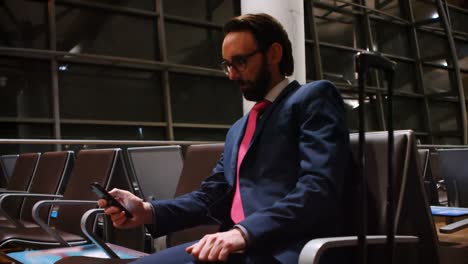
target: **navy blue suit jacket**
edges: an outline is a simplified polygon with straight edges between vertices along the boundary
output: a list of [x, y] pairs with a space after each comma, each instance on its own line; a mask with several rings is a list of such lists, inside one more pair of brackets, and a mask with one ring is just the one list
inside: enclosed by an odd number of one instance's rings
[[[240, 223], [249, 232], [250, 242], [247, 250], [265, 251], [272, 255], [282, 263], [296, 263], [302, 246], [312, 238], [340, 235], [341, 229], [342, 195], [344, 177], [350, 173], [351, 165], [349, 139], [349, 133], [346, 127], [344, 108], [342, 100], [334, 85], [326, 81], [317, 81], [301, 86], [295, 80], [285, 88], [273, 103], [265, 111], [258, 122], [255, 133], [240, 169], [241, 195], [246, 218]], [[248, 114], [236, 122], [227, 133], [224, 152], [212, 173], [202, 184], [199, 190], [174, 199], [153, 202], [156, 217], [153, 235], [163, 235], [170, 232], [197, 225], [210, 223], [214, 219], [222, 223], [222, 231], [231, 228], [233, 224], [230, 218], [230, 209], [234, 193], [237, 153], [246, 125]]]

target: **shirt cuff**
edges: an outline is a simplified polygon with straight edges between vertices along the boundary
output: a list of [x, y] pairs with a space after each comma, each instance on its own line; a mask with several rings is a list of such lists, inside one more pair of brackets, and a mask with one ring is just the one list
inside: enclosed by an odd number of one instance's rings
[[237, 228], [241, 233], [246, 243], [246, 246], [249, 246], [250, 244], [250, 237], [249, 233], [246, 228], [239, 224], [237, 224], [233, 226], [233, 228]]
[[153, 205], [151, 204], [152, 219], [152, 223], [150, 224], [145, 224], [145, 226], [149, 233], [154, 237], [156, 236], [156, 229], [155, 231], [156, 224], [155, 209]]

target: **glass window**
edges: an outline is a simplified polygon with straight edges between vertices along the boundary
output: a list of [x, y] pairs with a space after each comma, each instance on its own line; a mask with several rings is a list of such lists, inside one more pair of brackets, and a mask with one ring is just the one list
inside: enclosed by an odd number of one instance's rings
[[[101, 4], [106, 4], [110, 6], [128, 7], [131, 8], [141, 9], [149, 11], [154, 11], [154, 7], [155, 1], [153, 0], [135, 0], [125, 1], [105, 0], [80, 0], [85, 3], [89, 2]], [[59, 0], [55, 0], [59, 3], [62, 2]]]
[[171, 89], [172, 93], [171, 97], [172, 101], [173, 115], [174, 122], [187, 123], [198, 123], [221, 124], [225, 124], [229, 125], [242, 116], [242, 96], [236, 82], [230, 81], [226, 78], [222, 77], [207, 77], [185, 74], [170, 73], [170, 77]]
[[[315, 4], [321, 4], [326, 5], [331, 9], [335, 10], [339, 9], [343, 10], [352, 11], [354, 7], [351, 4], [355, 1], [351, 0], [345, 0], [341, 1], [331, 0], [315, 0], [314, 3]], [[350, 3], [345, 3], [348, 2]]]
[[217, 129], [195, 128], [175, 128], [174, 131], [175, 140], [192, 141], [220, 141], [225, 142], [225, 137], [227, 133], [227, 129]]
[[444, 136], [446, 137], [440, 136], [434, 136], [433, 139], [433, 144], [450, 145], [460, 145], [462, 144], [462, 140], [461, 136], [459, 137], [454, 137]]
[[315, 60], [314, 51], [314, 47], [312, 44], [306, 43], [305, 47], [306, 61], [306, 79], [309, 80], [316, 80], [317, 78], [315, 71], [316, 70], [315, 65], [316, 64]]
[[[359, 125], [359, 117], [358, 113], [359, 109], [359, 104], [358, 95], [355, 93], [343, 92], [342, 95], [344, 102], [345, 110], [346, 114], [347, 124], [350, 129], [354, 131], [358, 131]], [[365, 107], [364, 111], [365, 123], [365, 131], [376, 131], [381, 130], [378, 120], [379, 120], [377, 113], [379, 113], [376, 97], [375, 95], [368, 95], [364, 100]]]
[[48, 61], [44, 61], [29, 59], [1, 57], [0, 60], [0, 116], [7, 117], [28, 117], [47, 118], [51, 117], [50, 105], [51, 91], [51, 84], [50, 65]]
[[457, 55], [459, 66], [462, 69], [468, 70], [468, 41], [455, 40], [455, 44]]
[[48, 139], [52, 138], [52, 124], [33, 124], [11, 123], [0, 123], [0, 138], [7, 138], [30, 139], [30, 138], [37, 139]]
[[438, 27], [442, 27], [439, 21], [439, 16], [436, 5], [435, 5], [434, 1], [430, 0], [412, 0], [412, 7], [415, 21], [417, 22], [426, 21], [425, 25]]
[[[416, 98], [408, 98], [397, 96], [393, 96], [393, 107], [394, 129], [403, 130], [411, 129], [417, 132], [426, 132], [427, 130], [424, 124], [424, 103], [422, 99]], [[387, 118], [387, 96], [384, 96], [384, 113], [386, 114], [385, 118]]]
[[320, 42], [323, 42], [341, 45], [349, 47], [357, 47], [362, 48], [364, 47], [363, 43], [359, 40], [358, 36], [362, 36], [355, 17], [351, 15], [346, 14], [320, 8], [314, 8], [315, 22]]
[[93, 139], [108, 140], [162, 140], [166, 139], [165, 134], [165, 128], [155, 127], [122, 126], [89, 125], [62, 124], [62, 135], [63, 139], [84, 139], [95, 140]]
[[2, 0], [0, 6], [0, 46], [13, 47], [29, 48], [44, 49], [48, 49], [48, 28], [46, 2], [40, 1], [10, 0]]
[[163, 2], [163, 7], [165, 14], [172, 15], [180, 16], [181, 17], [199, 20], [203, 20], [217, 23], [222, 25], [230, 18], [236, 15], [235, 11], [239, 5], [239, 1], [227, 0], [216, 1], [208, 0], [193, 0], [189, 1], [183, 0], [172, 0]]
[[[452, 25], [452, 29], [454, 30], [463, 32], [468, 33], [468, 29], [466, 26], [468, 23], [468, 13], [460, 11], [460, 10], [453, 8], [449, 7], [450, 20]], [[468, 8], [468, 6], [465, 1], [464, 8]]]
[[[402, 15], [401, 16], [400, 4], [398, 0], [388, 0], [384, 1], [380, 0], [366, 0], [366, 6], [370, 7], [370, 8], [385, 12], [386, 13], [394, 16], [398, 16], [401, 17]], [[405, 1], [407, 0], [402, 0]]]
[[446, 69], [424, 66], [423, 69], [423, 79], [424, 89], [427, 95], [438, 94], [444, 96], [454, 96], [458, 94], [454, 86], [453, 77], [453, 73]]
[[406, 57], [410, 57], [410, 46], [407, 28], [403, 26], [397, 24], [393, 24], [379, 20], [371, 20], [371, 24], [373, 40], [377, 50], [383, 53], [392, 54]]
[[337, 83], [352, 84], [356, 84], [357, 82], [355, 78], [355, 52], [337, 49], [337, 48], [326, 47], [322, 45], [320, 47], [322, 66], [324, 74], [324, 78], [333, 82]]
[[196, 27], [170, 23], [166, 23], [166, 33], [167, 45], [168, 61], [175, 63], [214, 68], [219, 69], [219, 66], [222, 60], [221, 48], [223, 37], [221, 30], [214, 30]]
[[96, 10], [84, 8], [83, 9], [65, 6], [58, 6], [56, 13], [57, 35], [57, 49], [63, 51], [74, 53], [85, 53], [135, 58], [153, 60], [158, 59], [157, 54], [158, 49], [155, 31], [155, 19], [144, 17], [129, 16], [114, 14], [100, 10]]
[[450, 54], [448, 45], [448, 41], [445, 37], [431, 33], [423, 31], [417, 31], [419, 45], [421, 58], [425, 62], [430, 62], [445, 66], [452, 65], [450, 58]]
[[430, 119], [431, 119], [432, 129], [434, 133], [441, 132], [456, 132], [460, 131], [460, 124], [459, 120], [460, 112], [458, 103], [449, 102], [429, 101]]
[[[415, 67], [414, 63], [409, 63], [401, 61], [397, 61], [397, 67], [395, 72], [394, 83], [394, 88], [396, 91], [400, 91], [413, 93], [417, 93], [416, 84], [416, 78]], [[383, 72], [381, 70], [379, 73], [380, 87], [385, 87], [386, 90], [386, 78]]]
[[60, 105], [62, 118], [92, 119], [103, 120], [151, 121], [157, 122], [164, 120], [164, 108], [163, 104], [161, 82], [159, 73], [147, 71], [134, 70], [111, 67], [106, 67], [78, 64], [61, 63], [59, 69]]
[[[50, 124], [34, 124], [12, 123], [0, 123], [0, 138], [32, 139], [48, 139], [53, 138], [52, 125]], [[0, 144], [0, 155], [7, 154], [14, 154], [32, 152], [36, 152], [53, 151], [55, 146], [49, 145], [26, 144], [12, 145], [9, 144], [5, 145]]]

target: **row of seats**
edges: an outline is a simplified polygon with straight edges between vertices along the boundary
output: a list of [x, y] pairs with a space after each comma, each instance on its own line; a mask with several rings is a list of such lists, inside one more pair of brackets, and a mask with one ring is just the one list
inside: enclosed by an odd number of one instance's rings
[[[162, 198], [169, 198], [186, 193], [197, 188], [199, 183], [207, 176], [223, 151], [223, 144], [202, 146], [190, 146], [187, 151], [184, 168], [172, 168], [183, 165], [179, 147], [163, 147], [131, 148], [128, 152], [130, 166], [137, 177], [129, 179], [127, 175], [122, 153], [120, 149], [100, 150], [83, 150], [79, 152], [74, 160], [72, 151], [22, 154], [17, 156], [15, 170], [5, 191], [29, 191], [29, 194], [2, 194], [0, 200], [8, 201], [3, 208], [7, 217], [8, 225], [0, 225], [0, 247], [7, 247], [13, 243], [29, 248], [47, 245], [60, 245], [65, 246], [82, 244], [87, 242], [80, 229], [79, 219], [85, 211], [96, 206], [96, 197], [89, 189], [89, 183], [96, 181], [110, 189], [114, 187], [132, 190], [130, 180], [137, 182], [137, 192], [143, 190], [142, 186], [148, 187], [143, 181], [158, 181], [156, 174], [182, 179], [176, 182], [176, 190], [168, 197], [162, 197], [158, 194], [160, 190], [166, 189], [164, 180], [159, 179], [160, 183], [158, 190], [150, 190], [146, 188], [148, 194]], [[105, 229], [103, 233], [107, 241], [118, 242], [122, 245], [141, 250], [145, 248], [144, 242], [144, 231], [136, 232], [132, 230], [130, 235], [126, 230], [113, 230]], [[62, 201], [46, 202], [53, 204], [59, 204], [58, 217], [50, 219], [55, 228], [49, 230], [47, 226], [51, 207], [45, 206], [38, 217], [33, 216], [31, 209], [39, 199], [52, 198], [60, 197]], [[169, 245], [176, 244], [178, 240], [187, 239], [183, 232], [178, 235], [169, 237]], [[138, 152], [144, 152], [153, 159], [140, 164], [142, 157], [134, 154]], [[175, 155], [168, 155], [162, 152], [173, 149], [178, 150]], [[167, 175], [168, 169], [181, 173], [180, 175]], [[28, 198], [21, 207], [22, 198], [28, 196], [33, 197], [42, 196], [34, 199]], [[14, 207], [10, 200], [19, 196], [17, 203]], [[35, 224], [36, 218], [43, 218], [39, 225]], [[164, 154], [158, 158], [153, 154]], [[216, 226], [209, 230], [216, 231]], [[75, 203], [80, 205], [67, 206]], [[166, 177], [165, 181], [172, 181]], [[46, 227], [45, 231], [40, 227]]]
[[[104, 150], [81, 150], [74, 160], [72, 151], [38, 153], [20, 154], [17, 159], [13, 174], [7, 187], [0, 197], [0, 204], [6, 224], [0, 226], [0, 247], [7, 247], [11, 244], [24, 246], [28, 248], [47, 245], [60, 245], [65, 246], [86, 243], [87, 239], [82, 235], [80, 227], [80, 217], [88, 210], [96, 207], [96, 195], [89, 189], [89, 183], [96, 182], [110, 188], [113, 178], [118, 179], [117, 175], [124, 172], [116, 166], [121, 163], [121, 149], [106, 149]], [[59, 217], [53, 220], [49, 218], [51, 205], [56, 205], [60, 207], [58, 211]], [[53, 200], [37, 202], [39, 200], [58, 198], [61, 200]], [[49, 228], [49, 219], [53, 222], [54, 228]]]
[[[395, 135], [394, 148], [394, 173], [392, 177], [397, 186], [394, 190], [395, 204], [394, 215], [396, 216], [394, 229], [397, 235], [395, 241], [397, 242], [395, 263], [445, 263], [439, 254], [441, 246], [437, 237], [422, 179], [423, 167], [418, 155], [413, 133], [409, 131], [397, 131]], [[385, 242], [386, 222], [386, 213], [387, 151], [388, 146], [387, 133], [383, 132], [366, 133], [366, 144], [365, 148], [366, 160], [365, 174], [368, 180], [367, 189], [368, 234], [369, 254], [368, 263], [381, 263], [384, 250], [381, 245]], [[299, 263], [319, 263], [320, 257], [327, 248], [357, 245], [356, 235], [360, 220], [359, 183], [354, 175], [349, 175], [346, 185], [347, 209], [346, 217], [348, 237], [338, 238], [323, 238], [310, 241], [304, 248], [301, 254]], [[190, 146], [187, 150], [180, 176], [177, 182], [173, 196], [177, 196], [194, 190], [209, 173], [223, 149], [223, 144], [213, 145]], [[169, 235], [167, 240], [169, 246], [198, 237], [207, 231], [195, 229]], [[119, 243], [131, 247], [133, 242], [144, 240], [135, 235], [134, 239], [126, 235], [119, 235], [119, 232], [128, 232], [128, 230], [112, 230], [115, 237], [126, 238], [114, 240], [104, 236], [110, 242], [133, 240], [128, 245]], [[136, 182], [142, 183], [144, 179], [138, 178], [142, 171], [141, 166], [133, 161], [129, 164], [137, 177]], [[356, 158], [358, 142], [357, 135], [353, 134], [350, 141]], [[139, 190], [146, 199], [152, 199], [146, 193], [151, 193], [138, 184]], [[102, 184], [107, 187], [121, 187], [123, 183], [119, 184]], [[69, 213], [59, 210], [59, 219]], [[75, 189], [75, 185], [71, 185], [73, 172], [68, 185]], [[77, 167], [81, 152], [77, 156], [75, 167]], [[163, 197], [155, 190], [156, 199]], [[80, 258], [77, 263], [86, 263]], [[217, 227], [208, 227], [213, 231]], [[148, 161], [142, 163], [149, 165]], [[129, 159], [132, 155], [129, 151]]]
[[468, 179], [468, 163], [466, 162], [468, 159], [468, 148], [461, 146], [455, 146], [457, 147], [433, 148], [426, 148], [422, 147], [418, 149], [425, 168], [424, 179], [427, 186], [427, 190], [431, 205], [444, 205], [456, 207], [468, 207]]

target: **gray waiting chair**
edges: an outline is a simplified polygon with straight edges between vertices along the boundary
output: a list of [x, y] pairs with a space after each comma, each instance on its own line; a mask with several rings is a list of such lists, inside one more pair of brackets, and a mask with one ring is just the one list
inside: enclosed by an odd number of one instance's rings
[[0, 175], [2, 175], [1, 183], [1, 187], [6, 187], [13, 173], [17, 158], [18, 158], [19, 154], [12, 154], [8, 155], [4, 155], [0, 156]]
[[[395, 263], [439, 263], [439, 254], [435, 230], [428, 204], [425, 197], [421, 174], [421, 169], [416, 148], [414, 135], [413, 131], [395, 131], [394, 173], [393, 178], [396, 185], [394, 190], [396, 219], [394, 228], [396, 232]], [[385, 257], [386, 227], [385, 222], [387, 197], [386, 193], [387, 179], [387, 151], [388, 145], [387, 132], [368, 132], [366, 136], [365, 152], [366, 164], [364, 169], [367, 177], [368, 216], [367, 223], [368, 263], [383, 263]], [[302, 250], [299, 260], [300, 264], [320, 263], [320, 259], [328, 249], [346, 248], [350, 249], [347, 261], [351, 263], [357, 263], [355, 256], [358, 244], [357, 235], [360, 207], [357, 181], [352, 179], [345, 187], [346, 213], [345, 217], [348, 236], [341, 237], [319, 238], [309, 241]], [[354, 156], [356, 157], [358, 142], [358, 134], [351, 134], [351, 142]]]
[[144, 198], [147, 201], [154, 199], [173, 199], [182, 169], [183, 163], [182, 151], [180, 146], [153, 146], [151, 147], [136, 147], [127, 149], [127, 153], [129, 160], [130, 168], [136, 180], [140, 197]]
[[[74, 166], [63, 195], [56, 195], [36, 194], [36, 197], [43, 198], [53, 198], [61, 200], [43, 200], [35, 204], [33, 208], [33, 218], [40, 227], [10, 228], [0, 228], [0, 247], [4, 248], [13, 245], [18, 245], [30, 248], [79, 245], [89, 242], [81, 232], [80, 223], [81, 216], [88, 210], [97, 207], [97, 197], [90, 189], [89, 184], [92, 182], [98, 182], [103, 186], [108, 187], [111, 179], [118, 170], [116, 170], [117, 165], [122, 164], [120, 157], [121, 149], [94, 149], [92, 150], [82, 150], [77, 154]], [[57, 218], [50, 222], [46, 219], [41, 218], [40, 212], [42, 207], [52, 206], [59, 206]]]
[[[34, 222], [32, 215], [32, 206], [41, 199], [34, 196], [37, 194], [62, 194], [66, 185], [70, 171], [73, 165], [74, 156], [72, 151], [61, 151], [59, 152], [47, 152], [42, 154], [34, 176], [32, 180], [27, 193], [5, 193], [0, 195], [0, 212], [3, 217], [0, 220], [0, 227], [22, 228], [28, 226], [37, 226]], [[42, 217], [47, 218], [49, 214], [49, 208], [45, 208], [41, 212]], [[22, 205], [18, 209], [17, 204], [23, 201]], [[16, 214], [21, 209], [20, 216]]]
[[[211, 175], [213, 169], [220, 158], [224, 150], [224, 143], [217, 143], [211, 144], [192, 145], [187, 148], [184, 164], [178, 185], [176, 190], [175, 197], [180, 196], [198, 189], [204, 179]], [[196, 240], [201, 239], [204, 235], [217, 232], [220, 225], [214, 224], [212, 225], [207, 225], [190, 228], [181, 231], [170, 233], [167, 237], [166, 244], [169, 247]]]

